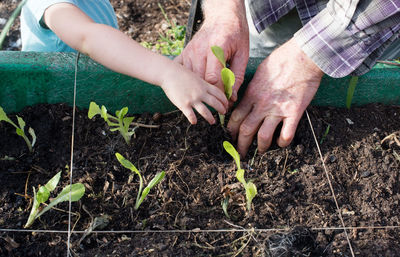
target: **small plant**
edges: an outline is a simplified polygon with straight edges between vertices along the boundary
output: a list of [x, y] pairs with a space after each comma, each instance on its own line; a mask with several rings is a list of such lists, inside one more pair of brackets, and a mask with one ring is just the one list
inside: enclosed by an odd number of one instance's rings
[[27, 145], [30, 152], [33, 152], [33, 147], [36, 141], [36, 135], [34, 131], [31, 127], [29, 127], [28, 132], [31, 136], [32, 138], [32, 143], [26, 135], [25, 132], [25, 122], [21, 117], [17, 116], [18, 126], [10, 119], [7, 116], [5, 112], [1, 106], [0, 108], [0, 121], [4, 121], [10, 124], [16, 128], [16, 133], [24, 139]]
[[232, 156], [236, 163], [237, 167], [236, 177], [241, 184], [242, 182], [242, 184], [245, 189], [247, 205], [248, 212], [249, 211], [251, 210], [251, 204], [253, 199], [256, 195], [257, 194], [257, 190], [255, 184], [250, 181], [246, 182], [244, 175], [245, 170], [240, 168], [240, 156], [239, 154], [233, 146], [232, 144], [227, 141], [224, 141], [223, 144], [224, 149]]
[[330, 125], [328, 125], [320, 141], [320, 144], [322, 144], [326, 138], [330, 130]]
[[184, 47], [184, 43], [186, 31], [186, 26], [177, 25], [173, 22], [171, 22], [165, 12], [160, 3], [157, 3], [165, 19], [171, 28], [166, 31], [165, 35], [160, 33], [159, 32], [159, 37], [160, 37], [155, 45], [151, 43], [147, 42], [142, 42], [141, 45], [149, 49], [154, 49], [164, 55], [170, 55], [175, 56], [179, 55], [182, 51]]
[[[217, 58], [222, 65], [223, 67], [221, 71], [221, 78], [224, 85], [224, 91], [226, 96], [228, 100], [231, 98], [232, 92], [232, 88], [235, 82], [235, 76], [233, 72], [228, 68], [227, 68], [225, 59], [224, 52], [219, 46], [212, 46], [211, 49], [213, 53]], [[224, 126], [225, 116], [226, 115], [219, 114], [220, 122], [222, 126]]]
[[110, 131], [114, 132], [115, 131], [119, 131], [128, 145], [132, 136], [135, 132], [137, 126], [132, 129], [129, 128], [131, 124], [135, 117], [124, 117], [128, 112], [128, 107], [125, 107], [120, 110], [115, 111], [116, 116], [111, 115], [107, 113], [106, 107], [103, 104], [101, 108], [95, 102], [91, 102], [89, 107], [88, 114], [89, 119], [92, 119], [94, 116], [99, 115], [103, 118], [110, 128]]
[[350, 109], [353, 97], [358, 80], [359, 77], [357, 76], [352, 76], [350, 80], [348, 89], [346, 99], [346, 105], [347, 109]]
[[59, 203], [64, 202], [70, 200], [70, 193], [71, 191], [71, 202], [78, 201], [83, 196], [85, 192], [85, 188], [83, 184], [79, 183], [74, 184], [66, 186], [58, 195], [58, 196], [51, 201], [46, 207], [40, 210], [42, 204], [43, 204], [47, 201], [49, 197], [51, 192], [55, 189], [60, 179], [61, 175], [61, 170], [43, 186], [39, 186], [37, 193], [33, 186], [33, 191], [34, 195], [32, 208], [27, 222], [23, 228], [27, 228], [31, 226], [36, 219], [46, 212]]
[[157, 174], [156, 175], [150, 182], [142, 192], [143, 186], [143, 179], [138, 169], [128, 160], [124, 158], [121, 154], [117, 153], [116, 152], [116, 157], [122, 166], [130, 170], [134, 173], [136, 173], [139, 177], [139, 189], [134, 209], [137, 210], [148, 194], [150, 190], [151, 189], [155, 186], [162, 181], [165, 175], [165, 172], [163, 171]]

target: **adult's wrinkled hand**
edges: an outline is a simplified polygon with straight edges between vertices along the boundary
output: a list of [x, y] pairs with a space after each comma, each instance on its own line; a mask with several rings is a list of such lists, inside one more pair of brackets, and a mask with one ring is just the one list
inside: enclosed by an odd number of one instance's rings
[[[245, 71], [247, 65], [249, 54], [249, 43], [248, 28], [244, 6], [240, 1], [230, 1], [222, 3], [219, 1], [213, 1], [207, 0], [207, 5], [204, 9], [205, 13], [205, 19], [202, 26], [185, 48], [181, 54], [175, 60], [194, 72], [209, 83], [215, 85], [224, 92], [224, 87], [221, 78], [220, 72], [222, 67], [218, 60], [211, 51], [211, 47], [215, 45], [219, 46], [224, 50], [225, 58], [227, 59], [231, 69], [235, 75], [236, 81], [233, 90], [232, 100], [237, 100], [237, 92], [244, 79]], [[221, 8], [220, 4], [224, 4], [224, 8]], [[219, 8], [212, 8], [216, 5]]]
[[290, 144], [294, 136], [299, 121], [303, 113], [315, 94], [319, 86], [323, 73], [301, 49], [293, 38], [277, 49], [261, 63], [248, 87], [242, 100], [232, 113], [228, 127], [234, 139], [237, 139], [237, 150], [243, 156], [245, 156], [252, 141], [257, 132], [258, 150], [260, 153], [264, 152], [270, 147], [275, 129], [282, 122], [282, 128], [277, 142], [280, 147], [284, 147]]

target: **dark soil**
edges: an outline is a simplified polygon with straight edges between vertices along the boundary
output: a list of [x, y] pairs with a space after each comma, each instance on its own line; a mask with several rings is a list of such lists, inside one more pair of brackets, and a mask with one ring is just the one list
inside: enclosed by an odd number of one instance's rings
[[[223, 150], [222, 141], [231, 139], [219, 125], [210, 126], [203, 120], [192, 127], [180, 112], [153, 116], [149, 114], [138, 115], [136, 121], [145, 124], [161, 125], [159, 128], [138, 128], [131, 144], [127, 145], [119, 134], [111, 132], [100, 117], [89, 121], [86, 110], [77, 110], [75, 133], [73, 183], [82, 182], [86, 188], [85, 196], [78, 202], [72, 204], [72, 211], [80, 216], [71, 215], [75, 230], [82, 231], [89, 227], [93, 218], [108, 214], [109, 224], [102, 230], [127, 232], [90, 234], [79, 243], [83, 234], [73, 234], [71, 239], [73, 252], [78, 256], [216, 256], [220, 255], [263, 256], [352, 256], [350, 251], [321, 161], [306, 116], [301, 121], [293, 143], [287, 148], [272, 147], [267, 153], [254, 155], [255, 144], [242, 162], [246, 179], [252, 179], [258, 189], [258, 194], [254, 199], [251, 213], [246, 211], [243, 187], [236, 181], [234, 160]], [[374, 104], [349, 110], [323, 107], [310, 107], [309, 111], [317, 139], [321, 141], [328, 125], [330, 130], [320, 146], [346, 227], [359, 227], [347, 231], [355, 256], [398, 256], [400, 241], [398, 229], [382, 229], [364, 228], [374, 226], [398, 226], [399, 222], [400, 120], [400, 107]], [[64, 105], [39, 105], [27, 108], [18, 114], [35, 130], [38, 138], [34, 153], [30, 155], [24, 142], [7, 123], [0, 123], [0, 179], [3, 185], [0, 190], [0, 228], [21, 229], [29, 216], [30, 200], [20, 195], [33, 196], [32, 187], [45, 184], [56, 172], [63, 171], [60, 187], [68, 184], [69, 175], [66, 169], [70, 159], [72, 108]], [[53, 233], [0, 232], [0, 255], [19, 256], [65, 256], [67, 234]], [[133, 209], [138, 188], [138, 176], [130, 178], [131, 172], [119, 164], [115, 157], [117, 151], [135, 164], [148, 183], [156, 173], [164, 170], [167, 177], [149, 195], [137, 211]], [[67, 231], [68, 216], [66, 212], [51, 210], [33, 224], [32, 229]], [[230, 220], [224, 214], [220, 202], [229, 194], [230, 198], [228, 210]], [[240, 228], [253, 229], [289, 229], [282, 231], [265, 231], [243, 232]], [[213, 231], [219, 229], [236, 229], [235, 233]], [[69, 203], [62, 203], [58, 207], [67, 211]], [[3, 160], [6, 156], [15, 158], [12, 160]]]

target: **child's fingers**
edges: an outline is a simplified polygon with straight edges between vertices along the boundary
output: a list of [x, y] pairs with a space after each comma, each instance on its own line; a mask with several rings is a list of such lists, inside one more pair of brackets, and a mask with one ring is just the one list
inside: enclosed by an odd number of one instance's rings
[[208, 93], [215, 97], [224, 105], [225, 109], [227, 109], [229, 105], [229, 102], [225, 94], [220, 89], [216, 87], [211, 85], [207, 90]]
[[[227, 112], [227, 108], [223, 102], [222, 102], [217, 98], [211, 95], [209, 95], [204, 99], [204, 103], [205, 103], [212, 107], [221, 114], [225, 114]], [[226, 101], [226, 96], [225, 99]]]
[[192, 108], [191, 107], [188, 107], [184, 108], [179, 108], [183, 113], [192, 125], [196, 124], [197, 123], [197, 119], [195, 114]]
[[215, 122], [215, 120], [210, 110], [201, 102], [199, 103], [193, 105], [195, 106], [193, 106], [199, 114], [207, 120], [209, 124], [214, 124]]

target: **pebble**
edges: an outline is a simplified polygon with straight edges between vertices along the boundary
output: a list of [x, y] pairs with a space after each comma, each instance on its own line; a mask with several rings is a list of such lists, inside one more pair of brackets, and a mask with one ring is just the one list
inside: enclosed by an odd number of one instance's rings
[[3, 18], [0, 18], [0, 25], [2, 26], [6, 24], [7, 20]]
[[329, 161], [332, 163], [336, 161], [337, 159], [338, 158], [334, 155], [330, 155], [329, 157]]
[[371, 172], [369, 171], [364, 171], [359, 175], [363, 178], [365, 178], [370, 176], [371, 174]]

